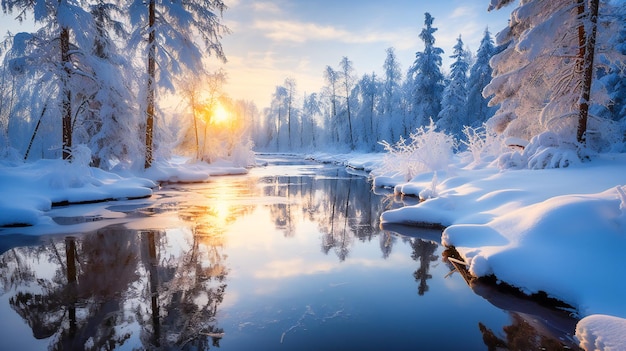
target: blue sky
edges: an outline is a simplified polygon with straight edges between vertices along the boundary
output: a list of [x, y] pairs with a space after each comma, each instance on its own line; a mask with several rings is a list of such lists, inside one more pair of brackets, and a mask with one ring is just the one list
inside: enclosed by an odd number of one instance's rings
[[443, 69], [447, 70], [451, 62], [448, 58], [459, 34], [468, 48], [475, 52], [487, 26], [494, 35], [506, 26], [511, 8], [506, 8], [499, 11], [487, 12], [488, 0], [439, 0], [435, 1], [403, 0], [382, 1], [378, 0], [341, 1], [335, 0], [225, 0], [229, 8], [224, 14], [225, 22], [233, 32], [224, 38], [223, 46], [229, 61], [225, 67], [229, 75], [227, 91], [232, 97], [254, 100], [260, 108], [267, 106], [276, 85], [282, 84], [286, 77], [295, 77], [300, 94], [319, 91], [323, 84], [322, 73], [325, 66], [336, 67], [344, 55], [352, 61], [358, 75], [374, 72], [381, 74], [387, 48], [394, 47], [404, 72], [415, 59], [415, 52], [424, 49], [419, 34], [424, 24], [424, 13], [429, 12], [434, 18], [436, 45], [445, 51]]
[[[299, 94], [318, 92], [323, 84], [322, 72], [327, 65], [336, 67], [343, 56], [347, 56], [353, 63], [357, 75], [374, 72], [381, 74], [387, 48], [394, 47], [404, 72], [413, 61], [416, 53], [424, 48], [418, 36], [424, 25], [424, 13], [429, 11], [434, 18], [436, 45], [445, 51], [443, 70], [448, 70], [452, 48], [459, 33], [468, 48], [475, 52], [487, 26], [494, 35], [505, 27], [512, 7], [492, 12], [486, 12], [489, 0], [389, 0], [224, 0], [229, 9], [224, 12], [224, 22], [233, 31], [221, 41], [229, 62], [225, 66], [229, 78], [225, 90], [232, 98], [254, 100], [260, 109], [268, 105], [276, 85], [282, 84], [287, 77], [292, 77], [297, 81]], [[1, 16], [0, 33], [30, 30], [9, 20], [6, 16]], [[214, 68], [218, 67], [217, 61], [209, 60]]]

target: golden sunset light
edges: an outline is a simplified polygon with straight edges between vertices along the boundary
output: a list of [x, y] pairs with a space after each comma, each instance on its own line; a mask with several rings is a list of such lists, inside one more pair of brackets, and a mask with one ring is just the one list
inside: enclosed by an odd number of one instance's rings
[[232, 117], [230, 112], [226, 110], [226, 108], [220, 103], [218, 103], [215, 107], [211, 118], [211, 122], [214, 124], [224, 124], [228, 122]]

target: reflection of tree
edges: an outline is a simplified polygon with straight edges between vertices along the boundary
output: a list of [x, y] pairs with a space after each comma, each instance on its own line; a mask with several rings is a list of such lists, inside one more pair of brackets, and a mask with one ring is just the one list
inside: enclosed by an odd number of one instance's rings
[[411, 239], [411, 245], [413, 252], [411, 256], [413, 260], [420, 262], [420, 266], [413, 274], [415, 280], [419, 283], [418, 288], [418, 293], [421, 297], [429, 288], [426, 280], [433, 278], [430, 273], [429, 275], [430, 263], [435, 261], [439, 258], [434, 253], [438, 246], [438, 244], [431, 241], [427, 241], [418, 238], [414, 239]]
[[[297, 226], [305, 221], [317, 223], [319, 231], [322, 235], [321, 250], [326, 254], [332, 250], [342, 262], [346, 259], [355, 240], [367, 241], [372, 239], [377, 232], [378, 220], [382, 205], [378, 195], [372, 193], [370, 184], [362, 177], [350, 175], [341, 167], [337, 167], [330, 170], [324, 170], [314, 175], [266, 177], [258, 181], [263, 185], [263, 196], [285, 198], [284, 202], [268, 205], [269, 211], [276, 228], [285, 232], [285, 237], [292, 237], [297, 231]], [[299, 210], [294, 210], [292, 206], [298, 206]], [[387, 246], [386, 250], [390, 251], [391, 247]]]
[[[220, 233], [211, 233], [202, 221], [211, 220], [206, 217], [196, 218], [198, 230], [188, 231], [189, 245], [172, 249], [168, 243], [167, 233], [154, 231], [142, 233], [117, 227], [108, 227], [95, 233], [51, 241], [38, 248], [15, 248], [0, 256], [0, 267], [2, 287], [5, 292], [15, 291], [9, 301], [12, 308], [31, 328], [36, 339], [49, 339], [49, 350], [90, 349], [112, 349], [120, 347], [132, 339], [132, 334], [139, 330], [140, 345], [130, 346], [143, 349], [207, 349], [211, 346], [218, 346], [224, 331], [217, 326], [216, 313], [225, 295], [227, 270], [224, 265], [223, 239]], [[47, 256], [52, 272], [46, 276], [46, 269], [36, 267], [41, 258]], [[138, 324], [139, 328], [131, 327]]]
[[[52, 337], [49, 349], [83, 349], [88, 341], [95, 348], [110, 348], [124, 344], [129, 335], [117, 335], [115, 326], [124, 320], [120, 297], [116, 292], [127, 288], [131, 281], [135, 278], [133, 265], [137, 262], [133, 243], [128, 238], [120, 240], [120, 236], [113, 231], [103, 229], [97, 233], [85, 236], [79, 245], [76, 238], [70, 236], [63, 242], [51, 242], [44, 250], [50, 253], [50, 262], [56, 266], [56, 273], [51, 280], [37, 279], [37, 292], [18, 291], [10, 300], [11, 307], [29, 324], [36, 338], [45, 338]], [[26, 281], [21, 283], [22, 289], [31, 287]]]
[[297, 213], [292, 210], [292, 201], [301, 197], [302, 193], [301, 182], [304, 177], [297, 177], [277, 176], [266, 181], [271, 185], [265, 187], [264, 196], [274, 196], [284, 198], [285, 202], [269, 205], [270, 214], [274, 222], [276, 228], [283, 231], [285, 237], [293, 237], [295, 234]]
[[384, 259], [387, 259], [390, 255], [392, 251], [393, 246], [396, 240], [396, 237], [391, 234], [391, 232], [387, 231], [383, 231], [379, 237], [379, 245]]
[[548, 336], [543, 334], [530, 324], [520, 315], [514, 312], [510, 312], [511, 316], [513, 320], [512, 324], [503, 328], [506, 335], [506, 341], [494, 335], [493, 331], [481, 323], [479, 323], [479, 328], [483, 336], [483, 340], [489, 351], [502, 350], [545, 350], [549, 351], [574, 350], [581, 350], [574, 342], [566, 343], [556, 338]]
[[190, 247], [177, 257], [166, 257], [160, 253], [166, 249], [163, 243], [164, 233], [149, 231], [142, 234], [143, 246], [143, 264], [148, 276], [146, 292], [150, 300], [150, 311], [140, 308], [136, 309], [137, 318], [142, 326], [142, 340], [146, 348], [151, 349], [169, 348], [184, 349], [209, 349], [210, 345], [219, 347], [219, 341], [223, 334], [223, 330], [217, 326], [216, 316], [218, 307], [225, 295], [227, 270], [223, 265], [224, 256], [221, 252], [223, 245], [222, 231], [211, 232], [206, 229], [211, 227], [203, 220], [211, 220], [206, 214], [197, 218], [188, 217], [189, 220], [193, 220], [196, 227], [192, 232]]

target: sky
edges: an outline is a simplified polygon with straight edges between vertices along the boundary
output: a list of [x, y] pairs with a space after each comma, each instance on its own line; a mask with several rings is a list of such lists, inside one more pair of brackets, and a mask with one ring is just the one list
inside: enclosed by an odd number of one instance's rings
[[[476, 51], [486, 28], [494, 35], [505, 27], [512, 7], [505, 8], [499, 11], [487, 12], [489, 0], [440, 0], [436, 1], [414, 0], [394, 0], [390, 1], [370, 0], [241, 0], [224, 0], [228, 8], [223, 14], [223, 20], [232, 32], [222, 38], [222, 45], [228, 60], [224, 67], [228, 75], [228, 81], [224, 91], [233, 99], [253, 100], [260, 109], [268, 106], [276, 86], [282, 84], [287, 77], [295, 78], [299, 94], [318, 92], [323, 85], [323, 71], [326, 66], [337, 68], [342, 57], [346, 56], [352, 63], [358, 76], [374, 72], [381, 74], [387, 48], [394, 46], [402, 71], [406, 71], [415, 58], [415, 53], [424, 49], [419, 35], [424, 25], [424, 13], [429, 12], [434, 18], [436, 45], [445, 51], [442, 70], [447, 71], [451, 62], [452, 49], [459, 35], [472, 52]], [[0, 23], [0, 33], [26, 31], [31, 30], [3, 14]], [[209, 58], [208, 63], [213, 70], [219, 68], [218, 60]]]
[[224, 37], [222, 42], [228, 61], [225, 67], [229, 77], [226, 92], [233, 98], [252, 100], [261, 108], [268, 106], [276, 86], [282, 84], [287, 77], [295, 78], [300, 94], [318, 92], [323, 85], [323, 71], [326, 66], [337, 68], [342, 57], [346, 56], [352, 63], [358, 76], [374, 72], [381, 74], [387, 48], [394, 47], [404, 73], [414, 60], [416, 52], [423, 50], [423, 44], [418, 35], [424, 27], [424, 13], [429, 12], [434, 18], [436, 45], [444, 50], [444, 61], [442, 69], [447, 72], [452, 61], [449, 57], [459, 35], [472, 52], [476, 51], [487, 27], [493, 35], [506, 27], [512, 7], [490, 12], [486, 11], [490, 1], [444, 0], [433, 1], [415, 0], [395, 0], [391, 1], [369, 0], [352, 1], [322, 0], [224, 0], [229, 8], [224, 13], [224, 22], [233, 32]]

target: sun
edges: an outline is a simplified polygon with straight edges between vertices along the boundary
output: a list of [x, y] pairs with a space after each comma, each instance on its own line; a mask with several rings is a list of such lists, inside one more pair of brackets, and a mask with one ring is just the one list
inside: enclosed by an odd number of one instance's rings
[[226, 122], [230, 119], [230, 114], [222, 105], [218, 103], [215, 107], [214, 112], [213, 110], [212, 122], [218, 124], [222, 124]]

